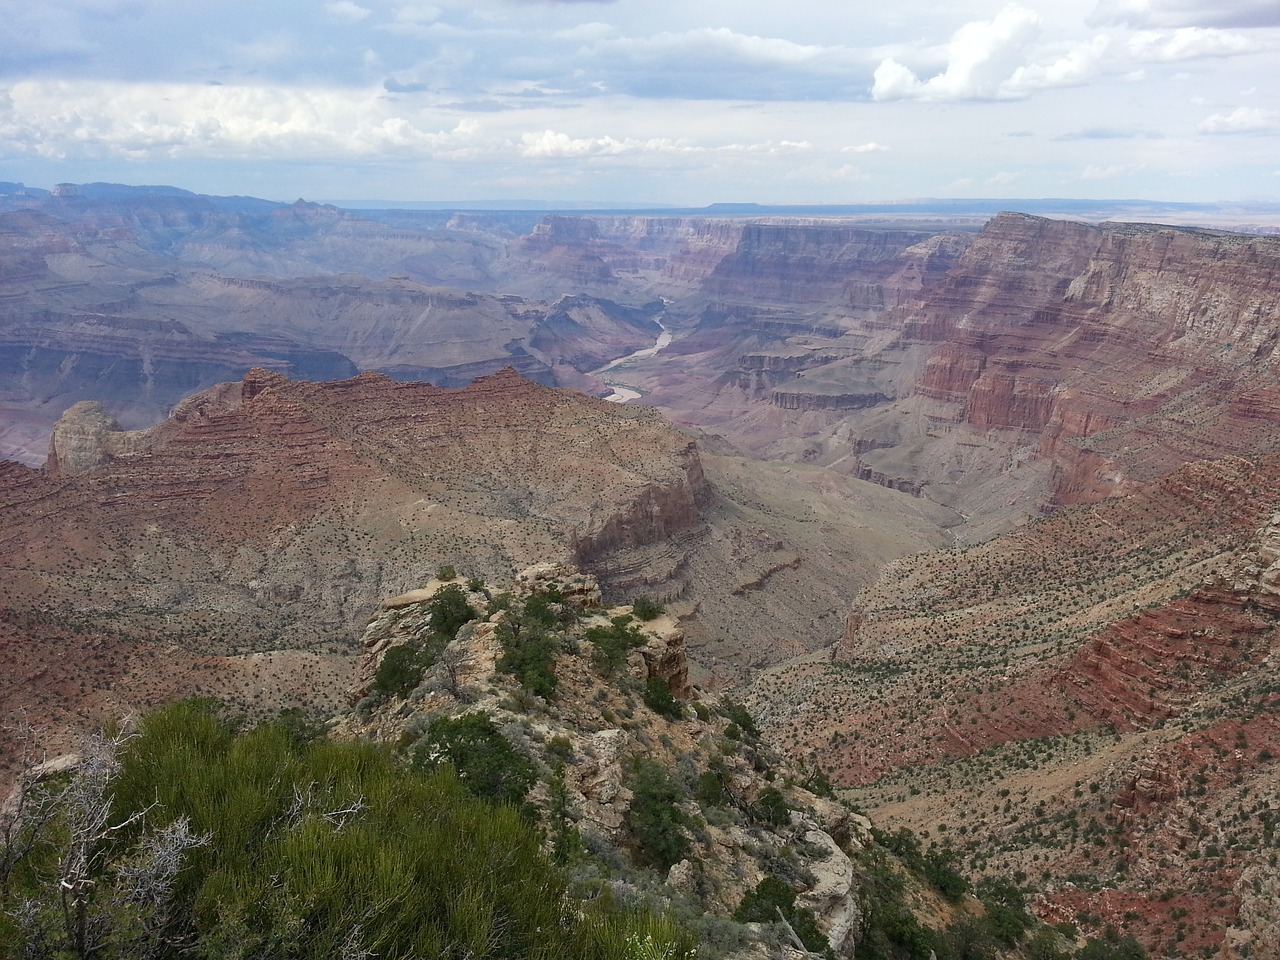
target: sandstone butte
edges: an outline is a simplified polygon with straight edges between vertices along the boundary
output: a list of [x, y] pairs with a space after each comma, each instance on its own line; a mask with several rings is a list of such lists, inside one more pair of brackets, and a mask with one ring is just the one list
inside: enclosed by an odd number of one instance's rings
[[25, 708], [44, 725], [63, 731], [183, 693], [222, 694], [258, 709], [340, 703], [353, 652], [352, 631], [384, 598], [428, 580], [440, 563], [494, 578], [536, 562], [600, 563], [616, 552], [662, 540], [698, 523], [697, 504], [706, 487], [695, 445], [647, 408], [623, 408], [573, 392], [539, 387], [508, 370], [455, 391], [368, 374], [324, 385], [293, 381], [256, 369], [240, 383], [217, 387], [183, 402], [166, 422], [145, 431], [122, 432], [91, 403], [73, 407], [55, 429], [46, 470], [0, 464], [0, 554], [4, 568], [0, 648], [5, 664], [0, 695], [10, 711]]

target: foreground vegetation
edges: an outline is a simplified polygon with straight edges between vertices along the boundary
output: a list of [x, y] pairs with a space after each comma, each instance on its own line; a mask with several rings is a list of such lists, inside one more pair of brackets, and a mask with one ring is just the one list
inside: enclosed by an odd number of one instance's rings
[[465, 790], [448, 764], [427, 770], [404, 766], [372, 744], [311, 742], [288, 723], [272, 723], [239, 733], [206, 703], [189, 701], [146, 718], [135, 736], [105, 742], [70, 779], [42, 784], [27, 798], [25, 823], [6, 845], [0, 954], [33, 958], [80, 957], [335, 958], [562, 958], [685, 957], [693, 946], [671, 923], [644, 911], [622, 909], [604, 895], [587, 904], [570, 899], [566, 878], [546, 854], [538, 830], [513, 807], [476, 798]]

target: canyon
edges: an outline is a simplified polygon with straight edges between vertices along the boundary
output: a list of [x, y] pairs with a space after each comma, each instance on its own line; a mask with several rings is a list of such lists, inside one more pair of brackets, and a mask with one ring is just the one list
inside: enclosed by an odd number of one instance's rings
[[[0, 466], [4, 703], [38, 716], [62, 737], [120, 711], [192, 692], [218, 693], [254, 711], [337, 704], [359, 654], [355, 637], [381, 601], [426, 583], [441, 564], [497, 582], [538, 561], [572, 563], [596, 577], [610, 603], [653, 595], [681, 619], [695, 687], [738, 692], [779, 751], [823, 764], [845, 797], [875, 818], [948, 844], [972, 871], [1022, 877], [1042, 917], [1097, 935], [1109, 927], [1134, 935], [1156, 956], [1276, 957], [1273, 812], [1277, 809], [1274, 641], [1280, 421], [1280, 239], [1133, 222], [1089, 223], [1004, 212], [981, 222], [715, 215], [349, 212], [326, 206], [187, 196], [97, 198], [90, 192], [53, 197], [1, 193]], [[597, 371], [625, 356], [608, 374], [638, 399], [612, 405]]]

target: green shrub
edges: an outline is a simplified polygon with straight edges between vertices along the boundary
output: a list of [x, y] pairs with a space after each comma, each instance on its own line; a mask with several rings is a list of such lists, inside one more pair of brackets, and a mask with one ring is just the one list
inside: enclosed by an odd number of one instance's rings
[[749, 712], [743, 705], [731, 700], [723, 700], [717, 711], [729, 721], [731, 725], [736, 727], [740, 737], [751, 742], [756, 742], [759, 738], [759, 731]]
[[646, 705], [656, 713], [671, 720], [679, 720], [684, 718], [683, 704], [672, 695], [669, 683], [663, 677], [648, 677], [643, 695], [643, 699]]
[[642, 621], [650, 621], [665, 613], [665, 606], [651, 598], [647, 596], [639, 596], [633, 603], [632, 610], [635, 617]]
[[1007, 881], [991, 878], [982, 880], [978, 894], [984, 906], [988, 928], [993, 936], [1002, 943], [1008, 946], [1015, 944], [1032, 924], [1032, 918], [1027, 910], [1023, 894], [1017, 887]]
[[406, 696], [421, 683], [426, 671], [436, 663], [445, 647], [454, 639], [462, 626], [477, 617], [477, 612], [467, 603], [466, 594], [459, 585], [452, 584], [440, 589], [428, 602], [428, 629], [425, 634], [405, 643], [394, 646], [385, 651], [380, 661], [370, 688], [370, 694], [380, 699]]
[[734, 914], [734, 918], [741, 922], [778, 923], [780, 912], [808, 950], [826, 956], [831, 956], [829, 943], [818, 927], [813, 911], [795, 906], [796, 892], [790, 885], [773, 875], [768, 875], [745, 895]]
[[635, 843], [638, 859], [655, 867], [664, 873], [689, 855], [691, 844], [683, 829], [692, 825], [688, 816], [676, 805], [685, 797], [669, 773], [660, 765], [653, 761], [641, 758], [636, 761], [630, 785], [634, 795], [627, 817], [628, 829]]
[[792, 809], [779, 789], [773, 786], [767, 786], [759, 793], [755, 802], [751, 808], [751, 815], [757, 821], [774, 826], [780, 826], [789, 822], [791, 809]]
[[495, 634], [504, 652], [496, 664], [498, 671], [514, 675], [524, 689], [549, 701], [554, 698], [557, 682], [554, 670], [555, 657], [559, 649], [559, 640], [538, 624], [525, 623], [517, 619], [508, 619], [499, 624]]
[[[101, 844], [92, 854], [99, 869], [95, 891], [105, 891], [148, 824], [187, 819], [193, 832], [211, 839], [184, 854], [175, 877], [170, 908], [147, 918], [157, 943], [181, 944], [181, 955], [212, 960], [276, 957], [292, 960], [330, 960], [338, 956], [535, 958], [539, 960], [605, 960], [644, 955], [681, 960], [693, 955], [691, 937], [669, 921], [642, 910], [623, 909], [604, 897], [586, 905], [570, 902], [567, 881], [544, 852], [538, 831], [513, 809], [471, 796], [447, 763], [426, 771], [398, 765], [388, 753], [369, 744], [304, 742], [285, 725], [269, 724], [238, 734], [208, 704], [186, 702], [144, 718], [138, 736], [128, 743], [111, 790], [111, 824], [141, 816], [115, 843]], [[37, 857], [0, 896], [0, 916], [8, 916], [29, 898], [59, 903], [57, 860]], [[71, 955], [60, 942], [19, 940], [13, 926], [0, 926], [0, 956]], [[106, 940], [93, 956], [150, 956], [141, 941]], [[493, 749], [489, 728], [470, 720], [484, 735], [466, 742], [471, 753]], [[140, 927], [119, 923], [101, 928], [110, 934]], [[462, 745], [466, 738], [442, 736], [440, 742]], [[630, 944], [639, 944], [653, 954], [630, 953]], [[164, 948], [157, 956], [178, 956], [175, 948]]]
[[633, 618], [628, 615], [622, 615], [611, 619], [610, 627], [594, 626], [585, 630], [584, 637], [592, 643], [594, 648], [592, 659], [593, 665], [600, 674], [607, 678], [613, 677], [626, 662], [627, 656], [631, 650], [645, 644], [646, 638], [633, 623]]
[[729, 803], [730, 798], [721, 775], [715, 771], [709, 770], [699, 774], [695, 795], [695, 799], [704, 807], [724, 807]]
[[445, 639], [446, 643], [453, 640], [462, 626], [478, 617], [478, 613], [468, 603], [465, 591], [460, 585], [452, 584], [440, 589], [430, 600], [430, 626], [432, 633]]
[[924, 859], [922, 874], [943, 896], [954, 902], [959, 900], [969, 889], [968, 879], [956, 868], [960, 857], [953, 851], [942, 847], [931, 846]]
[[948, 951], [935, 931], [920, 924], [907, 902], [904, 879], [881, 852], [869, 847], [860, 857], [862, 868], [859, 901], [863, 906], [862, 927], [857, 951], [859, 960], [930, 960], [931, 954], [937, 957], [947, 957]]
[[384, 652], [379, 662], [370, 690], [371, 694], [381, 697], [405, 697], [421, 683], [427, 664], [427, 657], [422, 649], [409, 644], [403, 644], [391, 647]]
[[457, 579], [458, 574], [455, 567], [450, 564], [443, 564], [438, 567], [436, 574], [436, 579], [442, 582], [448, 582]]
[[460, 782], [474, 796], [522, 808], [524, 799], [536, 779], [536, 769], [531, 760], [519, 753], [501, 733], [486, 713], [472, 712], [454, 718], [438, 717], [431, 721], [421, 745], [415, 750], [414, 762], [419, 768], [430, 769], [442, 764], [451, 764]]

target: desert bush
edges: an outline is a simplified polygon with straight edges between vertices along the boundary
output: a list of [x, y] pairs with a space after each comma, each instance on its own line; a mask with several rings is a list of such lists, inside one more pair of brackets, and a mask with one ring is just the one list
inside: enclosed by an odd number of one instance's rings
[[445, 764], [452, 765], [460, 782], [473, 796], [520, 808], [536, 777], [536, 769], [532, 761], [517, 751], [495, 726], [487, 713], [471, 712], [454, 718], [437, 717], [429, 724], [423, 741], [414, 752], [414, 764], [427, 770]]
[[744, 923], [751, 922], [770, 924], [778, 924], [780, 914], [791, 927], [808, 951], [831, 957], [830, 943], [818, 928], [813, 911], [795, 905], [796, 891], [787, 883], [775, 876], [767, 875], [754, 888], [746, 893], [734, 914], [734, 919]]
[[622, 615], [611, 619], [609, 626], [592, 626], [585, 631], [584, 637], [594, 645], [592, 660], [593, 666], [603, 677], [612, 678], [625, 663], [630, 650], [644, 645], [646, 640], [629, 615]]
[[630, 786], [633, 792], [633, 798], [627, 816], [627, 826], [635, 845], [638, 859], [656, 867], [664, 873], [672, 866], [687, 857], [690, 851], [690, 842], [683, 829], [692, 825], [688, 816], [677, 806], [685, 797], [667, 770], [654, 761], [642, 758], [637, 760], [632, 771]]
[[679, 720], [684, 718], [684, 709], [682, 703], [673, 696], [668, 681], [660, 677], [648, 677], [643, 695], [643, 699], [646, 705], [656, 713], [671, 720]]
[[665, 613], [665, 606], [651, 598], [647, 596], [639, 596], [633, 603], [632, 610], [635, 617], [642, 621], [650, 621]]

